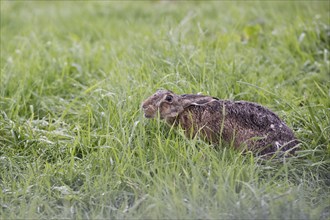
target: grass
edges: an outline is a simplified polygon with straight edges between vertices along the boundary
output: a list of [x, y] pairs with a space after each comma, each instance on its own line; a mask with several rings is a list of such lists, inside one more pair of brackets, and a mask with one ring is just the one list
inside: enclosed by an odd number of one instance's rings
[[[329, 16], [330, 6], [328, 1], [280, 2], [171, 2], [163, 1], [141, 2], [83, 2], [1, 1], [0, 164], [0, 219], [43, 219], [47, 218], [112, 219], [283, 219], [330, 219], [330, 121]], [[280, 115], [303, 143], [296, 157], [266, 161], [251, 155], [244, 155], [225, 146], [217, 150], [199, 140], [187, 140], [181, 131], [171, 129], [162, 122], [143, 118], [139, 104], [158, 88], [166, 88], [178, 93], [202, 93], [226, 99], [254, 101], [268, 107]]]

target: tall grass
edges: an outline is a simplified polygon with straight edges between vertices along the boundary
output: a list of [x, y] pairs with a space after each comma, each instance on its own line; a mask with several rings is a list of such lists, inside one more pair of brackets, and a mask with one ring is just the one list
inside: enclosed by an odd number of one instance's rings
[[[25, 2], [1, 1], [0, 162], [0, 219], [34, 218], [76, 218], [97, 219], [101, 218], [242, 219], [329, 219], [330, 153], [330, 126], [329, 11], [329, 2], [173, 2], [169, 1], [143, 2]], [[222, 98], [257, 102], [270, 108], [281, 116], [301, 141], [301, 148], [295, 157], [278, 160], [266, 160], [241, 153], [225, 146], [216, 149], [200, 140], [186, 140], [182, 131], [168, 127], [161, 121], [144, 119], [140, 110], [140, 103], [158, 88], [166, 88], [178, 93], [203, 93]]]

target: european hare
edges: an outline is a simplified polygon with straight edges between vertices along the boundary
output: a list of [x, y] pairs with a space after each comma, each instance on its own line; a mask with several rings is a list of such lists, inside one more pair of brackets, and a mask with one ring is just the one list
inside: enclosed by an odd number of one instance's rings
[[164, 119], [169, 125], [178, 126], [185, 130], [185, 133], [188, 138], [193, 138], [197, 135], [206, 141], [215, 145], [219, 145], [221, 141], [231, 144], [236, 148], [241, 148], [249, 150], [257, 154], [265, 155], [266, 154], [272, 154], [277, 151], [288, 151], [294, 154], [295, 147], [298, 143], [291, 129], [274, 113], [258, 104], [244, 101], [238, 101], [222, 100], [209, 96], [189, 94], [178, 95], [166, 90], [159, 90], [141, 104], [146, 118], [154, 118], [159, 115], [160, 119]]

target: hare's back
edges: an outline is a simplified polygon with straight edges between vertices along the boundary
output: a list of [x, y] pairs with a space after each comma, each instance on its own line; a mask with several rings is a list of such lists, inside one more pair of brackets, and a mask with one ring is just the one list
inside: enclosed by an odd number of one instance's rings
[[286, 126], [282, 120], [274, 113], [268, 109], [258, 104], [250, 102], [242, 101], [223, 101], [222, 104], [220, 100], [220, 104], [224, 109], [225, 107], [226, 117], [229, 120], [233, 120], [233, 122], [238, 124], [241, 127], [246, 127], [258, 129], [263, 130], [270, 128], [281, 127]]

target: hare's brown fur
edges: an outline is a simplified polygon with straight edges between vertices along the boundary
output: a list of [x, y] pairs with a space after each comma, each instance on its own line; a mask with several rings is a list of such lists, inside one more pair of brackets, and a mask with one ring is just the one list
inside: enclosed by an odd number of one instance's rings
[[165, 120], [168, 124], [176, 126], [181, 126], [185, 131], [187, 137], [192, 138], [198, 135], [206, 141], [218, 146], [222, 140], [228, 143], [232, 143], [236, 148], [245, 147], [250, 150], [259, 154], [271, 154], [277, 151], [287, 151], [294, 152], [295, 147], [298, 143], [292, 131], [277, 115], [266, 108], [254, 103], [243, 101], [238, 101], [222, 100], [213, 97], [200, 95], [177, 95], [170, 91], [164, 90], [158, 90], [157, 92], [142, 103], [142, 107], [147, 118], [154, 118], [159, 114], [160, 118]]

